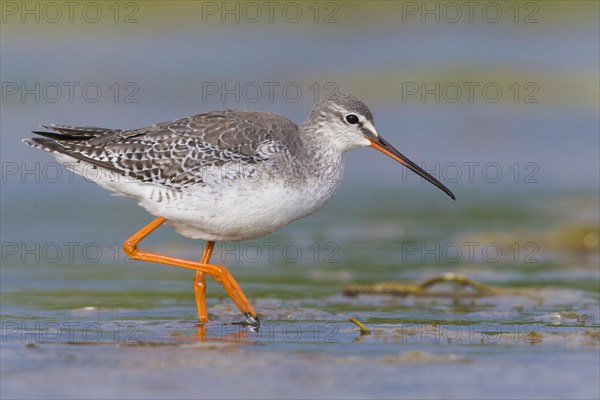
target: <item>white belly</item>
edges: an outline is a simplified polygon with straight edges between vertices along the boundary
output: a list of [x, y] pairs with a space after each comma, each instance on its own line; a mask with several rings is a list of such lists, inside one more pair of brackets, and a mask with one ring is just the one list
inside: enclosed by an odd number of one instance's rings
[[94, 182], [107, 189], [121, 195], [137, 199], [142, 207], [155, 216], [161, 216], [167, 219], [167, 223], [182, 235], [190, 238], [219, 241], [235, 241], [253, 239], [275, 231], [296, 220], [313, 213], [322, 207], [335, 193], [339, 187], [343, 171], [343, 163], [332, 170], [336, 172], [301, 182], [293, 180], [289, 182], [275, 178], [254, 182], [222, 182], [201, 186], [190, 186], [178, 192], [153, 183], [140, 182], [113, 172], [98, 168], [65, 155], [58, 155], [57, 159], [68, 165], [76, 172], [89, 178], [90, 168], [95, 169]]
[[339, 182], [325, 185], [288, 185], [280, 183], [233, 186], [214, 191], [207, 187], [200, 187], [187, 191], [180, 197], [165, 204], [154, 201], [155, 195], [140, 201], [141, 205], [154, 215], [161, 215], [167, 219], [169, 224], [186, 237], [220, 241], [235, 241], [253, 239], [275, 231], [296, 220], [313, 213], [322, 207], [336, 192]]

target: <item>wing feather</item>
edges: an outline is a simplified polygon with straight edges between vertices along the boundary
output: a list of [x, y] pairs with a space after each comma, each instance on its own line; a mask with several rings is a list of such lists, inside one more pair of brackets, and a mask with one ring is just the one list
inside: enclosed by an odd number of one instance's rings
[[299, 143], [296, 124], [279, 114], [237, 110], [202, 114], [132, 130], [120, 130], [103, 128], [54, 125], [44, 126], [57, 132], [46, 136], [51, 138], [33, 139], [25, 142], [48, 151], [66, 154], [83, 161], [103, 167], [143, 182], [157, 183], [175, 189], [180, 189], [189, 185], [204, 183], [203, 168], [221, 166], [236, 163], [255, 164], [277, 157], [288, 157], [293, 154]]

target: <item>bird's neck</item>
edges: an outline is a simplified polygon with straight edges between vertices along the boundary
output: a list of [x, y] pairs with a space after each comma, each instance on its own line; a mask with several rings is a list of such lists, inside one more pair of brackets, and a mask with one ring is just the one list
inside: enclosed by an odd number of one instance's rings
[[317, 161], [320, 159], [325, 159], [331, 162], [342, 162], [344, 156], [345, 150], [339, 147], [337, 143], [331, 139], [331, 137], [326, 130], [326, 124], [321, 124], [317, 121], [310, 121], [306, 120], [299, 128], [300, 132], [300, 137], [303, 142], [302, 146], [305, 152], [305, 156], [313, 161]]
[[306, 120], [299, 128], [302, 141], [302, 146], [303, 158], [305, 162], [302, 167], [304, 169], [308, 168], [311, 172], [310, 175], [317, 174], [321, 179], [325, 176], [335, 180], [340, 179], [343, 174], [344, 164], [344, 151], [340, 149], [329, 139], [329, 135], [323, 131], [325, 129], [325, 124], [322, 125], [317, 122]]

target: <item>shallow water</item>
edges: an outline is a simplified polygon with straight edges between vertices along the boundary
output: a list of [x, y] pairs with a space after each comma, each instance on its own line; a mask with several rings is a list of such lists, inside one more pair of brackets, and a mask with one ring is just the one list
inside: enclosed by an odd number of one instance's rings
[[[486, 199], [485, 208], [475, 194], [463, 193], [462, 200], [425, 213], [422, 197], [380, 188], [380, 193], [343, 191], [324, 211], [261, 240], [217, 248], [214, 261], [229, 265], [263, 321], [259, 331], [235, 324], [243, 319], [222, 289], [209, 280], [208, 296], [209, 324], [203, 329], [196, 324], [191, 272], [138, 262], [126, 262], [115, 243], [150, 218], [130, 201], [117, 199], [107, 200], [114, 212], [75, 235], [68, 230], [55, 231], [50, 240], [21, 242], [29, 231], [36, 238], [49, 235], [34, 229], [50, 225], [58, 213], [65, 211], [60, 203], [48, 201], [26, 221], [8, 221], [4, 231], [13, 233], [19, 249], [5, 248], [2, 270], [2, 398], [33, 397], [80, 397], [84, 387], [85, 397], [164, 397], [177, 393], [179, 397], [286, 397], [353, 398], [376, 397], [478, 398], [501, 394], [503, 398], [596, 398], [600, 359], [597, 227], [587, 217], [597, 215], [594, 194], [546, 195], [518, 203]], [[349, 298], [341, 293], [347, 285], [394, 281], [411, 285], [448, 271], [465, 275], [498, 291], [478, 296], [473, 290], [443, 283], [415, 296], [361, 295]], [[200, 257], [200, 243], [183, 239], [164, 228], [145, 243], [143, 247], [191, 258]], [[349, 319], [354, 316], [372, 331], [365, 336]], [[581, 205], [568, 213], [557, 213], [564, 201]], [[385, 207], [401, 197], [405, 201], [397, 207]], [[504, 252], [498, 260], [492, 249]]]
[[[231, 16], [203, 15], [203, 8], [225, 2], [128, 2], [88, 2], [100, 5], [104, 18], [97, 23], [82, 19], [83, 4], [76, 4], [73, 23], [63, 2], [5, 2], [0, 39], [2, 82], [0, 228], [0, 398], [559, 398], [596, 399], [600, 397], [600, 238], [598, 75], [598, 1], [487, 2], [475, 5], [474, 22], [463, 2], [320, 2], [320, 19], [337, 6], [336, 23], [314, 23], [315, 2], [291, 2], [305, 7], [302, 21], [233, 21]], [[132, 128], [212, 110], [243, 108], [280, 112], [300, 124], [313, 103], [333, 86], [364, 100], [373, 111], [378, 132], [455, 192], [456, 202], [376, 152], [361, 149], [348, 154], [346, 176], [339, 194], [320, 212], [257, 241], [217, 245], [213, 261], [229, 267], [263, 321], [259, 332], [237, 324], [242, 317], [220, 287], [209, 279], [207, 297], [210, 322], [203, 330], [197, 324], [191, 271], [127, 260], [120, 243], [152, 218], [132, 201], [113, 198], [91, 183], [70, 174], [47, 155], [20, 143], [38, 124], [55, 123]], [[448, 271], [487, 285], [486, 293], [447, 282], [406, 296], [374, 294], [344, 296], [348, 287], [395, 283], [411, 287]], [[467, 82], [501, 87], [504, 96], [496, 102], [477, 90], [474, 100], [414, 96], [405, 98], [404, 83], [465, 87]], [[203, 243], [183, 238], [163, 227], [142, 242], [142, 248], [190, 259], [200, 259]], [[263, 86], [278, 83], [274, 98], [207, 93], [205, 87]], [[434, 21], [434, 16], [403, 13], [413, 6], [462, 10], [461, 21]], [[60, 21], [34, 20], [36, 11], [20, 15], [14, 7], [51, 11], [63, 9]], [[290, 83], [302, 88], [302, 97], [291, 99], [279, 89]], [[103, 90], [101, 99], [89, 99], [81, 89], [91, 83]], [[481, 11], [501, 7], [501, 21], [486, 21]], [[134, 23], [118, 21], [137, 9]], [[72, 100], [66, 91], [68, 82], [77, 84]], [[351, 316], [371, 331], [363, 335]], [[53, 97], [56, 86], [63, 89], [61, 98]]]

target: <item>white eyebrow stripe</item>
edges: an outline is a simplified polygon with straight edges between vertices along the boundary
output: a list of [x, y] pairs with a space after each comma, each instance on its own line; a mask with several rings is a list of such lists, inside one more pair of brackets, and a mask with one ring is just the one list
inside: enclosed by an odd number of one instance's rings
[[364, 120], [363, 125], [363, 127], [367, 129], [371, 132], [377, 137], [379, 136], [373, 124], [368, 120]]

